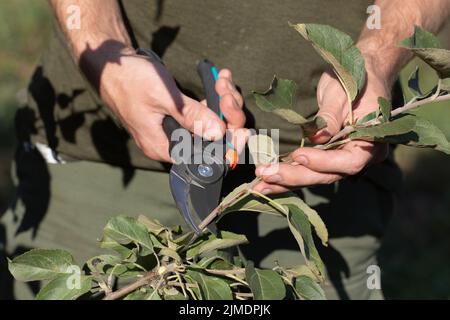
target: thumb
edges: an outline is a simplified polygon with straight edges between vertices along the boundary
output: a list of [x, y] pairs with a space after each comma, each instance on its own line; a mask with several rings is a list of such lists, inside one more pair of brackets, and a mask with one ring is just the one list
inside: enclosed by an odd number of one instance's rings
[[183, 103], [181, 107], [176, 110], [171, 114], [180, 125], [190, 131], [209, 140], [217, 140], [222, 138], [225, 134], [226, 126], [224, 122], [220, 120], [219, 116], [203, 104], [193, 99], [183, 95]]
[[347, 111], [347, 96], [341, 84], [335, 75], [330, 71], [323, 73], [320, 79], [317, 90], [317, 98], [319, 109], [317, 115], [323, 118], [327, 122], [327, 127], [319, 131], [309, 139], [314, 143], [319, 144], [325, 143], [341, 130]]

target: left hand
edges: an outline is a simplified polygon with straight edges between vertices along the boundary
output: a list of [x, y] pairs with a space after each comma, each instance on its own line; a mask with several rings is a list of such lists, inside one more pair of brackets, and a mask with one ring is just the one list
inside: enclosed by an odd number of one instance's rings
[[[306, 186], [334, 183], [348, 175], [354, 175], [358, 173], [369, 164], [379, 162], [385, 159], [388, 153], [388, 145], [363, 141], [350, 141], [340, 149], [330, 150], [324, 150], [308, 147], [296, 149], [291, 155], [293, 164], [281, 163], [274, 166], [261, 165], [256, 168], [256, 176], [263, 178], [262, 182], [255, 186], [254, 190], [265, 194], [280, 193]], [[327, 122], [328, 126], [309, 139], [316, 144], [323, 144], [327, 142], [337, 133], [341, 130], [348, 121], [348, 106], [346, 94], [337, 77], [331, 72], [325, 72], [318, 83], [317, 96], [319, 108], [318, 115], [322, 116]], [[376, 74], [375, 69], [367, 65], [367, 83], [360, 96], [354, 105], [354, 121], [378, 109], [378, 97], [390, 98], [390, 90], [386, 80]]]

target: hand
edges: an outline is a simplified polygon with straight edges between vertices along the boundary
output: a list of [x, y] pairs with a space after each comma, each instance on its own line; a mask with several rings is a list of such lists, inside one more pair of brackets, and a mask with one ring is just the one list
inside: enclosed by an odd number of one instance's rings
[[172, 77], [164, 66], [157, 62], [151, 62], [145, 57], [129, 54], [120, 56], [120, 63], [111, 63], [106, 65], [103, 71], [100, 82], [100, 93], [102, 98], [120, 119], [145, 155], [153, 160], [170, 162], [168, 138], [162, 128], [163, 119], [168, 115], [172, 116], [181, 126], [193, 132], [195, 122], [202, 121], [202, 136], [210, 140], [222, 139], [226, 129], [238, 129], [243, 127], [245, 123], [245, 116], [242, 109], [243, 105], [243, 99], [233, 84], [231, 71], [225, 69], [221, 70], [216, 85], [216, 91], [221, 97], [220, 108], [227, 121], [226, 125], [214, 112], [208, 109], [205, 102], [201, 103], [181, 93]]
[[[290, 189], [294, 189], [306, 186], [321, 184], [331, 184], [349, 175], [354, 175], [358, 173], [369, 164], [383, 160], [387, 155], [388, 147], [384, 144], [361, 141], [351, 141], [338, 150], [322, 150], [308, 147], [295, 150], [291, 155], [294, 162], [290, 164], [280, 164], [273, 166], [261, 165], [256, 168], [256, 175], [264, 181], [260, 183], [254, 189], [265, 194], [286, 192]], [[319, 106], [318, 115], [322, 116], [327, 122], [328, 126], [309, 139], [314, 143], [324, 144], [343, 128], [348, 121], [348, 106], [346, 94], [337, 77], [331, 72], [325, 72], [318, 83], [317, 98]], [[378, 97], [390, 98], [388, 86], [381, 76], [377, 75], [373, 68], [367, 67], [367, 83], [354, 107], [354, 118], [359, 119], [378, 109]]]

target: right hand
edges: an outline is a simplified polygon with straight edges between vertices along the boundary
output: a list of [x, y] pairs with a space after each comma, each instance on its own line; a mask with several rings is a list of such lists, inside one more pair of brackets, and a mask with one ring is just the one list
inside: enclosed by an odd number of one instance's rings
[[[162, 128], [163, 121], [166, 116], [171, 116], [183, 127], [193, 132], [195, 121], [202, 121], [202, 136], [209, 140], [217, 140], [223, 137], [226, 129], [239, 129], [244, 127], [245, 117], [243, 110], [243, 99], [232, 82], [232, 73], [226, 69], [221, 70], [216, 85], [216, 91], [221, 97], [220, 108], [227, 121], [227, 125], [212, 111], [207, 107], [205, 102], [199, 102], [181, 93], [172, 77], [164, 66], [157, 62], [151, 61], [145, 57], [131, 54], [121, 56], [119, 63], [108, 63], [103, 70], [100, 81], [100, 96], [119, 118], [139, 147], [148, 158], [159, 161], [170, 162], [168, 138]], [[193, 76], [197, 74], [193, 72]]]

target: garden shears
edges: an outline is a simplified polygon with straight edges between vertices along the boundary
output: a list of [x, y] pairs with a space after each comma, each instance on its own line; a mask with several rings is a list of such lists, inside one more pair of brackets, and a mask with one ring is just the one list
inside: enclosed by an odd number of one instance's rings
[[[198, 235], [203, 232], [199, 226], [202, 221], [219, 205], [223, 180], [229, 170], [234, 168], [237, 163], [237, 152], [231, 143], [227, 143], [225, 138], [217, 141], [205, 141], [193, 138], [190, 132], [183, 128], [171, 117], [165, 117], [163, 124], [163, 128], [169, 139], [169, 151], [175, 163], [171, 166], [170, 175], [170, 189], [177, 206], [188, 226]], [[213, 111], [224, 121], [223, 115], [220, 110], [220, 98], [215, 89], [215, 83], [218, 78], [218, 72], [215, 66], [209, 60], [202, 60], [198, 65], [197, 70], [202, 82], [208, 108]], [[178, 159], [174, 159], [176, 156], [172, 155], [172, 150], [180, 143], [186, 143], [186, 141], [174, 141], [174, 130], [185, 130], [184, 137], [190, 137], [191, 150], [190, 154], [184, 155]], [[210, 223], [207, 227], [210, 232], [217, 233], [216, 223]], [[210, 150], [222, 150], [217, 153]], [[193, 143], [200, 140], [202, 143]]]

